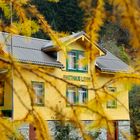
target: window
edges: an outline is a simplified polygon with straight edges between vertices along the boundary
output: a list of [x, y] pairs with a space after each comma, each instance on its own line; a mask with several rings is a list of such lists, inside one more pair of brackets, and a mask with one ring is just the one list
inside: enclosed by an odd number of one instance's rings
[[79, 88], [78, 90], [79, 100], [79, 104], [82, 104], [87, 102], [87, 89], [83, 88]]
[[[83, 71], [87, 69], [86, 68], [81, 61], [79, 61], [78, 66], [78, 70], [79, 70]], [[84, 58], [85, 57], [83, 52], [81, 52], [77, 55], [79, 56], [78, 59], [79, 60], [83, 60]]]
[[85, 66], [82, 62], [82, 61], [85, 57], [84, 52], [83, 51], [73, 50], [74, 51], [68, 52], [67, 68], [68, 71], [79, 71], [86, 72], [87, 70], [87, 66]]
[[86, 103], [88, 98], [88, 93], [86, 87], [79, 88], [72, 86], [68, 86], [67, 89], [67, 100], [72, 104], [81, 104], [79, 105]]
[[68, 69], [71, 70], [76, 70], [76, 52], [70, 52], [68, 55]]
[[32, 84], [35, 94], [34, 104], [37, 105], [44, 105], [44, 83], [42, 82], [37, 82], [33, 81]]
[[0, 81], [0, 106], [4, 106], [4, 82], [2, 81]]
[[114, 97], [114, 99], [111, 99], [107, 101], [107, 108], [117, 108], [117, 99], [115, 99], [114, 95], [112, 95], [116, 93], [116, 87], [108, 87], [107, 89], [110, 95], [111, 93], [112, 97]]
[[75, 87], [68, 87], [67, 92], [67, 99], [70, 103], [74, 103], [74, 105], [77, 101], [76, 97], [77, 98], [76, 92], [77, 92]]

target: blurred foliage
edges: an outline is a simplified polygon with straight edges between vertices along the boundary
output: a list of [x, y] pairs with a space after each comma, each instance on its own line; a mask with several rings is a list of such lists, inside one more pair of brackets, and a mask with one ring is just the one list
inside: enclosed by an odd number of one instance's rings
[[[109, 99], [115, 98], [116, 96], [111, 97], [107, 89], [108, 85], [113, 83], [115, 84], [118, 82], [125, 83], [126, 90], [130, 89], [130, 84], [135, 83], [140, 84], [140, 75], [139, 77], [140, 68], [139, 61], [135, 61], [137, 65], [136, 74], [135, 72], [128, 74], [117, 73], [114, 77], [99, 87], [97, 81], [97, 76], [95, 72], [95, 65], [94, 67], [96, 57], [99, 56], [99, 51], [96, 49], [97, 43], [101, 42], [106, 47], [112, 48], [112, 52], [116, 53], [116, 54], [126, 62], [129, 62], [129, 58], [125, 51], [126, 48], [131, 47], [136, 48], [140, 48], [140, 21], [138, 17], [140, 16], [139, 10], [138, 1], [134, 0], [107, 0], [97, 0], [93, 2], [93, 0], [78, 0], [78, 4], [76, 0], [63, 0], [57, 1], [53, 0], [54, 3], [50, 3], [50, 1], [41, 0], [41, 1], [36, 0], [32, 0], [33, 4], [37, 5], [37, 8], [31, 4], [29, 0], [18, 0], [14, 1], [8, 0], [0, 0], [1, 19], [0, 22], [0, 30], [8, 32], [12, 34], [20, 34], [30, 36], [34, 34], [39, 31], [41, 31], [34, 36], [45, 38], [44, 34], [50, 37], [54, 44], [56, 46], [64, 52], [65, 55], [66, 51], [66, 46], [59, 39], [59, 34], [52, 30], [53, 29], [58, 31], [71, 32], [75, 32], [81, 30], [83, 27], [83, 9], [84, 11], [85, 31], [86, 31], [89, 42], [85, 43], [85, 48], [88, 55], [85, 57], [89, 58], [91, 78], [92, 84], [91, 82], [92, 88], [89, 90], [93, 90], [95, 94], [95, 98], [86, 104], [81, 106], [77, 105], [78, 109], [76, 111], [71, 104], [70, 108], [73, 114], [72, 118], [68, 118], [64, 115], [62, 119], [70, 119], [80, 131], [82, 138], [88, 140], [92, 138], [88, 136], [84, 133], [84, 127], [78, 119], [78, 115], [82, 112], [87, 111], [87, 110], [94, 114], [97, 120], [96, 120], [94, 126], [92, 123], [92, 128], [99, 128], [103, 127], [107, 128], [109, 132], [113, 134], [113, 124], [109, 123], [109, 116], [105, 116], [104, 109], [101, 104], [105, 102]], [[47, 139], [51, 139], [49, 134], [48, 127], [39, 112], [34, 108], [33, 103], [34, 97], [35, 95], [33, 90], [25, 79], [23, 73], [21, 73], [21, 69], [26, 69], [16, 64], [10, 55], [8, 55], [9, 61], [2, 59], [3, 63], [10, 64], [11, 68], [15, 69], [16, 73], [27, 89], [30, 99], [31, 104], [31, 108], [24, 104], [18, 93], [14, 91], [18, 98], [26, 109], [28, 113], [23, 119], [13, 123], [9, 120], [3, 119], [1, 116], [0, 119], [1, 126], [0, 128], [2, 139], [6, 139], [13, 136], [18, 139], [22, 139], [19, 133], [17, 134], [14, 128], [19, 126], [22, 122], [30, 122], [35, 126], [37, 138], [43, 140]], [[61, 81], [66, 82], [65, 80], [51, 74], [50, 70], [44, 71], [44, 69], [34, 67], [32, 68], [26, 68], [27, 72], [31, 72], [36, 76], [42, 79], [56, 90], [59, 96], [64, 99], [66, 103], [69, 103], [63, 94], [58, 89], [57, 85], [54, 85], [56, 79]], [[59, 140], [64, 134], [68, 138], [70, 127], [68, 124], [65, 128], [57, 127], [57, 123], [56, 126], [60, 133], [57, 136]], [[139, 116], [138, 110], [135, 107], [132, 111], [138, 120]], [[139, 50], [136, 54], [136, 60], [139, 60]], [[134, 124], [138, 136], [140, 133], [137, 131], [140, 129]], [[138, 88], [134, 88], [134, 94], [137, 93]], [[67, 83], [73, 85], [79, 88], [79, 85], [75, 85], [71, 83]], [[59, 110], [55, 110], [51, 107], [49, 108], [55, 112]], [[14, 15], [13, 21], [11, 21], [10, 17], [13, 17]], [[43, 74], [50, 78], [45, 78]], [[138, 104], [134, 104], [134, 106], [138, 106]], [[43, 17], [41, 13], [45, 14]], [[61, 111], [59, 114], [63, 115]], [[132, 100], [134, 98], [131, 96]], [[9, 5], [12, 4], [12, 7]], [[80, 113], [77, 115], [76, 113]]]
[[54, 136], [55, 140], [78, 140], [78, 134], [76, 138], [76, 136], [71, 137], [73, 136], [70, 136], [70, 132], [73, 130], [74, 132], [75, 129], [70, 123], [58, 121], [54, 121], [55, 127], [55, 131]]
[[127, 52], [126, 53], [126, 48], [122, 45], [118, 46], [115, 41], [109, 40], [111, 41], [106, 41], [102, 43], [102, 46], [108, 50], [123, 61], [128, 64], [130, 64], [130, 59], [131, 59]]
[[[55, 128], [54, 132], [54, 136], [55, 140], [78, 140], [82, 138], [80, 133], [77, 128], [72, 125], [72, 123], [65, 121], [67, 122], [58, 121], [54, 121], [54, 130]], [[91, 139], [95, 139], [99, 138], [100, 132], [99, 130], [94, 131], [92, 130], [88, 131], [87, 132]]]
[[130, 64], [131, 56], [129, 56], [129, 54], [127, 50], [130, 48], [129, 43], [129, 36], [128, 31], [125, 31], [127, 30], [121, 28], [119, 24], [115, 24], [111, 22], [106, 22], [104, 26], [101, 28], [100, 35], [100, 40], [101, 46], [105, 48], [110, 51], [110, 52], [114, 54], [119, 58], [125, 62], [125, 63]]
[[39, 26], [36, 22], [35, 20], [30, 18], [30, 14], [29, 13], [27, 14], [28, 9], [27, 5], [29, 4], [27, 0], [17, 1], [12, 1], [14, 2], [1, 0], [0, 3], [0, 31], [4, 31], [9, 32], [15, 34], [19, 34], [23, 35], [30, 36], [35, 33], [39, 30]]
[[135, 84], [129, 93], [130, 102], [129, 103], [130, 109], [131, 125], [132, 130], [131, 128], [131, 130], [136, 140], [137, 139], [139, 138], [140, 128], [140, 86], [136, 85]]

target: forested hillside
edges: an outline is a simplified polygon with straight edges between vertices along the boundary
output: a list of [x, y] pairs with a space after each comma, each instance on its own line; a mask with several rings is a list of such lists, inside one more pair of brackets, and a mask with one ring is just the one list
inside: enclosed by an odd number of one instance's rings
[[[32, 0], [32, 2], [45, 17], [48, 22], [52, 27], [55, 30], [59, 32], [66, 32], [70, 33], [79, 31], [83, 30], [84, 24], [84, 12], [79, 6], [76, 0], [61, 0], [60, 2], [56, 3], [49, 2], [48, 0], [42, 0], [40, 1], [36, 0]], [[36, 34], [34, 35], [35, 37], [44, 38], [46, 37], [41, 30]]]

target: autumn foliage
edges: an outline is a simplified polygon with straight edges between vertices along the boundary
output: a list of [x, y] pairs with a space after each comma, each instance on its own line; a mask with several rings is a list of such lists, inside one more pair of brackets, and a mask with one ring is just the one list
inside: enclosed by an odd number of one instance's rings
[[[108, 116], [105, 116], [104, 111], [101, 104], [108, 99], [117, 98], [114, 96], [112, 97], [107, 89], [108, 85], [118, 82], [125, 82], [126, 86], [126, 89], [130, 89], [132, 84], [140, 84], [140, 78], [139, 74], [140, 66], [138, 55], [139, 57], [140, 39], [140, 6], [138, 6], [138, 0], [96, 0], [94, 6], [92, 0], [83, 1], [85, 0], [78, 0], [79, 4], [85, 11], [85, 31], [87, 34], [89, 40], [94, 43], [92, 45], [88, 43], [86, 45], [87, 57], [91, 58], [90, 59], [90, 64], [94, 63], [95, 59], [99, 55], [95, 48], [99, 41], [100, 37], [99, 32], [101, 28], [107, 20], [114, 22], [119, 21], [121, 26], [129, 30], [130, 38], [130, 46], [136, 49], [136, 60], [132, 67], [131, 71], [125, 74], [117, 74], [103, 85], [99, 88], [98, 83], [95, 82], [98, 77], [95, 72], [95, 66], [90, 67], [91, 76], [92, 80], [92, 88], [88, 90], [93, 90], [95, 93], [95, 100], [91, 101], [84, 106], [77, 105], [78, 109], [76, 111], [71, 104], [71, 108], [73, 112], [73, 118], [65, 118], [65, 114], [64, 114], [56, 108], [49, 107], [57, 114], [58, 119], [63, 118], [62, 122], [68, 120], [74, 127], [78, 128], [84, 140], [90, 140], [91, 138], [86, 132], [85, 126], [78, 118], [77, 114], [82, 112], [83, 108], [91, 112], [96, 115], [97, 120], [88, 128], [96, 129], [104, 127], [108, 129], [112, 135], [113, 133], [113, 124], [109, 120]], [[24, 103], [20, 97], [18, 97], [21, 102], [28, 111], [27, 115], [21, 120], [11, 121], [13, 120], [3, 118], [2, 113], [0, 119], [0, 127], [1, 139], [5, 140], [6, 139], [14, 137], [17, 139], [24, 139], [22, 135], [18, 131], [17, 133], [17, 128], [22, 124], [26, 122], [31, 123], [36, 129], [36, 133], [37, 139], [42, 140], [48, 140], [52, 139], [45, 121], [44, 121], [40, 115], [35, 109], [33, 105], [34, 93], [33, 89], [29, 85], [20, 71], [20, 69], [25, 69], [28, 71], [33, 73], [54, 88], [60, 96], [62, 98], [67, 102], [68, 102], [64, 95], [60, 92], [58, 88], [50, 79], [51, 78], [54, 80], [59, 80], [62, 82], [69, 82], [65, 80], [50, 74], [48, 71], [46, 72], [44, 69], [35, 67], [31, 68], [23, 67], [16, 63], [11, 55], [7, 54], [3, 51], [4, 44], [0, 41], [0, 68], [5, 68], [10, 67], [11, 69], [15, 69], [16, 73], [26, 87], [31, 101], [31, 108], [29, 108]], [[34, 5], [31, 5], [30, 0], [0, 0], [0, 11], [3, 15], [4, 19], [0, 21], [0, 31], [10, 33], [9, 37], [15, 34], [30, 36], [35, 33], [40, 29], [44, 31], [53, 41], [55, 46], [59, 46], [57, 48], [63, 50], [64, 54], [67, 55], [66, 44], [61, 42], [59, 38], [62, 34], [52, 30], [52, 29], [48, 23]], [[108, 14], [105, 7], [106, 1], [114, 8], [110, 16]], [[130, 139], [129, 135], [122, 133], [126, 139]], [[46, 79], [41, 75], [43, 74], [47, 75], [48, 79]], [[60, 0], [49, 0], [52, 2], [57, 2]], [[68, 83], [77, 87], [79, 86], [72, 83]], [[82, 63], [87, 63], [84, 59]], [[19, 95], [14, 91], [17, 96]], [[35, 71], [36, 68], [38, 72]], [[96, 105], [96, 109], [94, 108]]]

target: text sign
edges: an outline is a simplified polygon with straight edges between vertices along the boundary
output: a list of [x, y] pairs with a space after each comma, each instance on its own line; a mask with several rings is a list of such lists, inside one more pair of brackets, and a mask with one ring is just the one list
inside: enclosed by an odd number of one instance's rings
[[63, 77], [65, 80], [76, 81], [89, 82], [91, 81], [91, 78], [89, 77], [78, 76], [68, 75], [64, 75]]

